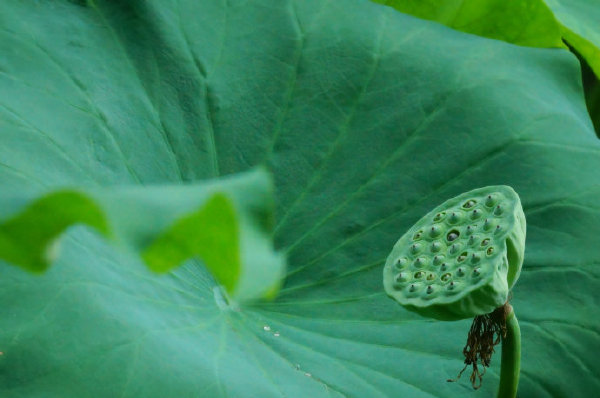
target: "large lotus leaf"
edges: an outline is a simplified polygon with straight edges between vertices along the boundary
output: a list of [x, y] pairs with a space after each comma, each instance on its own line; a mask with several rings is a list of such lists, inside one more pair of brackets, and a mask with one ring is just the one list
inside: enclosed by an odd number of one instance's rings
[[[512, 302], [522, 327], [523, 356], [520, 395], [530, 397], [592, 396], [600, 389], [599, 362], [600, 217], [598, 176], [600, 148], [583, 104], [577, 60], [566, 51], [525, 48], [463, 34], [366, 1], [196, 0], [76, 3], [7, 0], [0, 3], [0, 180], [3, 192], [16, 191], [25, 195], [68, 184], [103, 186], [191, 181], [242, 171], [265, 161], [274, 172], [277, 198], [276, 244], [287, 251], [289, 266], [286, 283], [276, 301], [237, 306], [227, 301], [209, 272], [196, 260], [163, 275], [151, 273], [134, 257], [118, 251], [84, 227], [71, 229], [64, 237], [62, 255], [44, 275], [34, 275], [4, 264], [0, 281], [0, 389], [2, 397], [189, 397], [250, 396], [456, 397], [473, 393], [469, 382], [445, 383], [462, 368], [461, 351], [470, 322], [433, 322], [405, 310], [385, 295], [381, 279], [383, 264], [395, 241], [420, 217], [447, 198], [484, 185], [511, 185], [522, 199], [528, 226], [524, 266]], [[492, 396], [498, 384], [499, 358], [494, 358], [478, 395]]]

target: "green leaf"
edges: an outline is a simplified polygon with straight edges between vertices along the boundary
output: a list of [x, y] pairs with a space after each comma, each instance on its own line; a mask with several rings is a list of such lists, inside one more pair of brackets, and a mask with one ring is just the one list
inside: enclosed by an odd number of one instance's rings
[[374, 0], [372, 1], [390, 6], [402, 12], [425, 19], [432, 20], [461, 31], [525, 46], [538, 47], [564, 47], [562, 42], [561, 27], [551, 11], [543, 0], [510, 1], [498, 0], [453, 0], [449, 1], [433, 0]]
[[[92, 227], [143, 258], [153, 271], [166, 272], [193, 257], [200, 258], [218, 281], [237, 299], [244, 300], [272, 294], [277, 288], [282, 276], [284, 264], [280, 256], [272, 252], [271, 236], [272, 192], [269, 178], [265, 171], [258, 170], [231, 178], [190, 185], [174, 185], [126, 187], [86, 188], [54, 191], [34, 200], [13, 195], [3, 197], [5, 202], [0, 204], [8, 218], [0, 226], [0, 258], [30, 271], [43, 272], [58, 254], [58, 238], [68, 228], [76, 224], [84, 224]], [[24, 208], [11, 215], [11, 202]], [[260, 282], [251, 275], [262, 274]]]
[[596, 75], [600, 77], [600, 11], [600, 3], [596, 0], [533, 0], [508, 2], [501, 0], [454, 0], [450, 1], [432, 0], [372, 0], [376, 2], [390, 6], [402, 12], [425, 19], [432, 20], [457, 30], [520, 45], [545, 48], [564, 47], [562, 40], [566, 40], [589, 64]]
[[587, 62], [598, 78], [600, 78], [600, 4], [599, 0], [545, 0], [554, 13], [557, 19], [563, 25], [563, 36], [568, 43], [576, 49]]
[[[42, 276], [0, 263], [0, 395], [4, 397], [361, 397], [458, 397], [472, 393], [469, 382], [445, 383], [463, 367], [462, 352], [470, 321], [433, 322], [408, 311], [386, 296], [381, 281], [384, 260], [398, 238], [431, 208], [457, 194], [485, 185], [510, 185], [519, 193], [527, 219], [525, 262], [511, 301], [521, 325], [523, 358], [519, 395], [525, 397], [593, 396], [600, 388], [599, 350], [600, 220], [598, 176], [600, 147], [583, 104], [577, 60], [567, 51], [520, 47], [457, 32], [366, 1], [271, 0], [82, 2], [11, 0], [0, 2], [0, 198], [35, 197], [68, 185], [102, 190], [180, 184], [241, 172], [265, 162], [274, 173], [276, 196], [275, 246], [286, 251], [289, 265], [285, 284], [275, 301], [239, 305], [227, 299], [206, 266], [195, 259], [163, 275], [150, 272], [137, 257], [118, 249], [85, 227], [70, 228], [63, 237], [61, 257]], [[478, 396], [491, 396], [498, 386], [499, 357], [494, 357]], [[259, 284], [264, 272], [249, 276]]]

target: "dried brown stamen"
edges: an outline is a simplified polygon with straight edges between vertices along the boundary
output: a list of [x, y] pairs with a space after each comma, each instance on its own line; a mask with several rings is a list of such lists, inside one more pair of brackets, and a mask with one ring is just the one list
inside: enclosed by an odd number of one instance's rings
[[[459, 373], [456, 379], [448, 379], [447, 382], [454, 382], [458, 380], [469, 365], [472, 365], [472, 372], [470, 376], [470, 380], [474, 389], [480, 388], [482, 383], [482, 379], [487, 369], [490, 365], [491, 359], [495, 346], [500, 343], [501, 339], [506, 337], [506, 318], [510, 311], [511, 306], [507, 303], [488, 314], [477, 316], [474, 319], [468, 334], [467, 342], [463, 350], [465, 358], [465, 366]], [[482, 367], [481, 371], [479, 366]]]

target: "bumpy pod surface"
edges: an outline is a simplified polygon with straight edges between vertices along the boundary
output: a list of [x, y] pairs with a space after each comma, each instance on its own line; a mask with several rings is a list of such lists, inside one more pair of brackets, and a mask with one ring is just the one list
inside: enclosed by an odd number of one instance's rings
[[519, 197], [510, 186], [489, 186], [464, 193], [443, 203], [422, 218], [397, 241], [385, 264], [383, 280], [386, 293], [408, 309], [427, 317], [445, 320], [457, 320], [489, 313], [506, 302], [509, 291], [517, 280], [520, 273], [524, 255], [526, 223]]

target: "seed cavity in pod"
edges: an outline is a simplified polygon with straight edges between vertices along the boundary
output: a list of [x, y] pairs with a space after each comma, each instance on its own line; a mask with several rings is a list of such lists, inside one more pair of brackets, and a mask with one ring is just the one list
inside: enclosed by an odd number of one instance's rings
[[436, 276], [435, 274], [431, 273], [429, 273], [426, 278], [429, 281], [434, 280]]
[[494, 247], [490, 246], [486, 251], [486, 254], [489, 256], [493, 254], [494, 252]]
[[434, 222], [439, 222], [443, 220], [446, 216], [446, 213], [444, 212], [440, 212], [435, 215], [433, 219]]
[[489, 219], [485, 219], [483, 226], [483, 228], [485, 231], [489, 231], [491, 229], [492, 225], [491, 221]]
[[494, 210], [494, 215], [498, 216], [502, 215], [503, 211], [503, 210], [500, 205], [497, 205]]
[[449, 223], [451, 224], [455, 224], [459, 222], [460, 220], [460, 216], [458, 213], [454, 212], [453, 211], [450, 215], [449, 219]]
[[488, 207], [493, 207], [496, 202], [496, 201], [493, 195], [489, 195], [486, 197], [485, 204]]
[[439, 265], [443, 262], [444, 258], [444, 256], [442, 255], [435, 255], [433, 259], [433, 264], [435, 265]]
[[445, 282], [449, 280], [451, 278], [451, 274], [450, 273], [446, 273], [441, 276], [441, 280]]
[[400, 269], [406, 267], [408, 263], [408, 260], [405, 258], [400, 258], [396, 261], [395, 266]]
[[425, 277], [425, 272], [421, 271], [418, 271], [414, 273], [414, 277], [415, 279], [419, 279], [423, 277], [424, 275]]
[[413, 264], [415, 268], [421, 268], [426, 265], [426, 258], [420, 257], [419, 257], [414, 260]]
[[480, 256], [475, 253], [473, 253], [471, 257], [471, 263], [473, 264], [477, 264], [480, 260], [481, 259]]
[[475, 220], [481, 217], [482, 213], [480, 210], [476, 209], [474, 209], [471, 213], [471, 219]]
[[423, 232], [424, 231], [419, 231], [415, 233], [413, 237], [413, 240], [417, 240], [421, 239]]
[[420, 252], [421, 248], [421, 244], [417, 243], [414, 243], [411, 247], [410, 249], [411, 253], [416, 254]]
[[476, 205], [476, 201], [472, 199], [470, 199], [461, 206], [466, 209], [471, 208]]
[[426, 290], [427, 294], [429, 294], [433, 293], [434, 289], [431, 285], [429, 285]]
[[456, 243], [455, 243], [450, 246], [449, 251], [452, 254], [457, 253], [460, 249], [460, 244]]
[[436, 241], [437, 242], [433, 242], [431, 246], [431, 250], [434, 254], [435, 253], [440, 251], [442, 247], [441, 243]]
[[440, 235], [441, 233], [441, 227], [438, 225], [433, 225], [429, 231], [429, 233], [430, 237], [434, 238]]
[[462, 262], [467, 258], [468, 254], [467, 252], [464, 252], [460, 254], [457, 258], [457, 262]]
[[450, 231], [449, 231], [446, 237], [449, 242], [451, 242], [459, 238], [460, 234], [460, 233], [458, 230], [454, 229]]
[[490, 240], [491, 239], [485, 238], [487, 239], [482, 240], [481, 245], [482, 246], [487, 246], [489, 244]]

